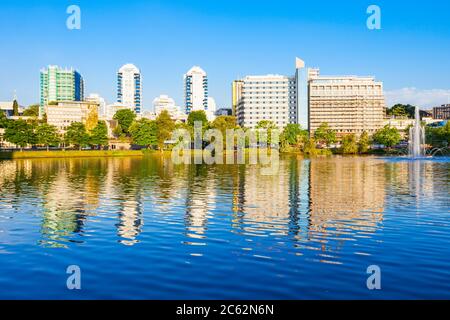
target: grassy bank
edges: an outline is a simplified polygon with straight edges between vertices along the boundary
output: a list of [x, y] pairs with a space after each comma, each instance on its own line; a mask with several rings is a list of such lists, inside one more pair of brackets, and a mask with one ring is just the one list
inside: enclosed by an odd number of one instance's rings
[[95, 157], [121, 157], [138, 156], [142, 156], [145, 154], [141, 151], [135, 150], [88, 150], [82, 151], [70, 150], [65, 151], [26, 151], [0, 152], [0, 159], [23, 159], [46, 158], [72, 158]]

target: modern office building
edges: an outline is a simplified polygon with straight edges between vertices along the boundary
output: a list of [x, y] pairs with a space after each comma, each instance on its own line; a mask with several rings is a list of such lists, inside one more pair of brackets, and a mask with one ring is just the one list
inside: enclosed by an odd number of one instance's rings
[[208, 81], [206, 72], [198, 66], [193, 66], [184, 76], [184, 83], [185, 103], [186, 113], [188, 114], [192, 111], [203, 110], [206, 112], [208, 109]]
[[383, 126], [385, 111], [385, 100], [383, 90], [383, 83], [377, 81], [372, 77], [342, 76], [320, 76], [319, 69], [313, 69], [309, 71], [309, 127], [312, 134], [323, 123], [328, 123], [331, 129], [335, 130], [339, 136], [353, 133], [358, 135], [365, 131], [372, 134]]
[[142, 79], [140, 70], [136, 66], [132, 64], [126, 64], [120, 68], [117, 74], [117, 102], [118, 102], [134, 110], [136, 114], [141, 114], [142, 98]]
[[96, 127], [98, 123], [98, 103], [91, 101], [85, 101], [81, 102], [75, 101], [63, 101], [58, 103], [55, 105], [45, 105], [45, 113], [47, 116], [47, 123], [56, 126], [60, 133], [64, 133], [67, 128], [74, 122], [79, 122], [83, 123], [88, 131], [89, 131]]
[[84, 82], [83, 78], [79, 72], [73, 69], [64, 69], [57, 66], [48, 66], [48, 69], [42, 69], [40, 73], [40, 116], [43, 116], [45, 110], [45, 106], [50, 103], [54, 103], [62, 101], [84, 101]]
[[434, 107], [433, 110], [433, 117], [434, 119], [443, 120], [450, 120], [450, 104], [446, 104], [439, 107]]
[[293, 81], [290, 77], [279, 75], [264, 75], [262, 76], [248, 76], [241, 80], [243, 82], [242, 87], [242, 91], [237, 108], [236, 113], [238, 124], [243, 127], [254, 129], [260, 121], [267, 120], [272, 121], [277, 127], [282, 128], [286, 126], [290, 121], [290, 116], [289, 112], [291, 107], [290, 102], [290, 88], [294, 87]]
[[248, 76], [242, 79], [234, 81], [232, 85], [232, 105], [233, 111], [237, 118], [238, 124], [244, 127], [255, 128], [260, 121], [265, 120], [273, 121], [278, 128], [283, 128], [288, 124], [300, 124], [304, 129], [308, 129], [308, 90], [307, 71], [303, 60], [296, 58], [296, 70], [294, 76], [274, 75], [252, 76]]

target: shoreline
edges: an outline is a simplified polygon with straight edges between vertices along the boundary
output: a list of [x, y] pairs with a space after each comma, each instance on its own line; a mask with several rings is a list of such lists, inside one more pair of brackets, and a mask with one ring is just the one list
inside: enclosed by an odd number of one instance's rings
[[7, 152], [0, 151], [0, 160], [34, 159], [68, 158], [98, 158], [121, 157], [140, 157], [144, 156], [144, 152], [140, 150], [73, 150], [43, 151], [39, 150], [39, 151], [32, 150], [34, 151], [5, 151]]
[[[0, 151], [0, 160], [32, 159], [49, 159], [82, 158], [99, 158], [122, 157], [143, 157], [147, 154], [157, 154], [159, 153], [166, 156], [170, 155], [172, 151], [168, 150], [164, 150], [161, 152], [158, 150], [153, 150], [143, 149], [141, 150], [64, 150], [52, 150], [48, 151], [44, 150], [9, 151]], [[286, 155], [301, 156], [307, 158], [321, 157], [338, 156], [399, 156], [399, 154], [394, 152], [372, 152], [361, 154], [344, 154], [340, 153], [324, 154], [318, 154], [314, 156], [310, 156], [298, 151], [290, 151], [286, 152], [280, 152], [279, 155]], [[248, 156], [250, 150], [245, 148], [245, 156]], [[198, 153], [191, 151], [191, 155], [194, 156]], [[224, 156], [227, 154], [224, 150]]]

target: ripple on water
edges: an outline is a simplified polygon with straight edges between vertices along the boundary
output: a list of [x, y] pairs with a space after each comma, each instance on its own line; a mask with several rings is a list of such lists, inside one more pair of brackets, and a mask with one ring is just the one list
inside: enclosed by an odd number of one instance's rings
[[[149, 156], [142, 158], [40, 160], [1, 161], [0, 167], [0, 298], [94, 298], [217, 299], [378, 298], [450, 298], [450, 186], [450, 160], [441, 158], [420, 161], [386, 158], [333, 158], [305, 160], [289, 157], [281, 159], [278, 175], [262, 176], [258, 166], [237, 166], [173, 165], [169, 159]], [[65, 291], [66, 268], [73, 263], [79, 265], [83, 273], [83, 293]], [[366, 289], [367, 267], [374, 264], [382, 269], [383, 290], [377, 294]]]

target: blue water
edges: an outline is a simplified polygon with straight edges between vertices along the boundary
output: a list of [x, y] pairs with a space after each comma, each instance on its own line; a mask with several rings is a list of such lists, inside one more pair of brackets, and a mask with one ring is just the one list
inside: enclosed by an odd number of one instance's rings
[[[169, 159], [158, 155], [139, 158], [50, 160], [17, 160], [0, 162], [0, 299], [325, 299], [450, 299], [450, 160], [445, 158], [414, 161], [390, 158], [335, 158], [305, 160], [293, 156], [281, 159], [278, 175], [264, 176], [258, 166], [242, 166], [173, 165]], [[67, 290], [68, 265], [78, 265], [81, 270], [81, 290]], [[366, 284], [370, 264], [381, 268], [381, 290], [369, 290]]]

